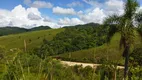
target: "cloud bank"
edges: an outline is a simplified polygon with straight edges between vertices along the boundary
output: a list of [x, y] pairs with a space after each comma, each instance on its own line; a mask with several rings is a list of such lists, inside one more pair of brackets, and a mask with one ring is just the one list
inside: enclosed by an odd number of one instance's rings
[[37, 8], [34, 8], [30, 7], [32, 8], [27, 8], [27, 9], [23, 7], [21, 6], [23, 5], [20, 5], [16, 6], [13, 10], [9, 11], [9, 10], [0, 9], [0, 14], [1, 12], [0, 17], [0, 25], [1, 27], [6, 26], [15, 26], [20, 27], [29, 28], [42, 25], [46, 25], [50, 26], [54, 28], [58, 27], [57, 23], [51, 22], [52, 21], [47, 21], [47, 17], [42, 17], [41, 14]]
[[75, 15], [76, 13], [74, 9], [72, 8], [66, 8], [58, 7], [59, 6], [53, 8], [53, 13], [55, 14], [68, 15]]
[[33, 2], [30, 0], [24, 0], [24, 3], [29, 6], [31, 7], [38, 8], [52, 8], [53, 6], [53, 4], [49, 2], [42, 1], [38, 0], [36, 0]]
[[[10, 10], [0, 9], [0, 25], [1, 27], [6, 26], [15, 26], [20, 27], [29, 28], [42, 25], [46, 25], [51, 27], [53, 28], [57, 28], [63, 26], [69, 26], [81, 24], [91, 23], [91, 22], [95, 23], [99, 23], [101, 24], [106, 17], [110, 15], [115, 14], [122, 15], [124, 12], [124, 0], [104, 0], [102, 3], [101, 0], [83, 0], [83, 2], [75, 1], [71, 3], [69, 3], [63, 6], [58, 6], [60, 5], [55, 6], [51, 3], [46, 1], [40, 0], [30, 1], [32, 0], [24, 0], [24, 3], [30, 8], [26, 8], [21, 5], [16, 6], [13, 10]], [[51, 11], [52, 16], [49, 17], [48, 14], [45, 16], [43, 16], [41, 12], [38, 10], [42, 8], [48, 9], [50, 8], [52, 12]], [[83, 4], [89, 5], [88, 9], [77, 9], [78, 7], [82, 7], [86, 5]], [[58, 17], [53, 19], [50, 17], [54, 16], [53, 17], [59, 16]], [[142, 10], [142, 7], [141, 8]]]

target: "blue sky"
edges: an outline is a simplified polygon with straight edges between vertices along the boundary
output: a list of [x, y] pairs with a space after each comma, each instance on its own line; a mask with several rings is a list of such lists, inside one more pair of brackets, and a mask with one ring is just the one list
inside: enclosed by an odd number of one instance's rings
[[[51, 28], [56, 28], [62, 26], [67, 26], [80, 24], [84, 24], [92, 22], [97, 23], [102, 23], [104, 18], [108, 16], [109, 15], [116, 13], [120, 15], [123, 14], [123, 10], [124, 0], [0, 0], [0, 26], [15, 26], [29, 28], [41, 25], [47, 25], [53, 27]], [[142, 0], [138, 0], [138, 1], [141, 7], [142, 5]], [[142, 10], [142, 7], [141, 8]]]

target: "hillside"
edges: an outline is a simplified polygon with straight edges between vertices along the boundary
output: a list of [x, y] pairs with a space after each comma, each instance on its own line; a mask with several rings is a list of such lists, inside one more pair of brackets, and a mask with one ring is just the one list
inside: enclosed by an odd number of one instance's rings
[[79, 28], [77, 27], [86, 28], [88, 26], [100, 26], [100, 24], [96, 23], [88, 23], [86, 24], [81, 25], [69, 26], [64, 26], [64, 28], [72, 28], [70, 27], [75, 28]]
[[[111, 44], [106, 44], [105, 41], [105, 37], [107, 34], [106, 29], [107, 28], [100, 25], [91, 23], [90, 24], [80, 25], [69, 27], [57, 29], [44, 30], [38, 31], [28, 32], [19, 34], [4, 36], [0, 37], [0, 45], [4, 46], [9, 49], [14, 48], [19, 48], [23, 49], [24, 47], [24, 40], [26, 40], [27, 45], [27, 49], [31, 49], [37, 47], [41, 45], [43, 45], [43, 49], [42, 46], [40, 49], [44, 50], [44, 48], [46, 52], [46, 49], [50, 48], [49, 52], [51, 56], [59, 57], [64, 60], [68, 60], [86, 62], [101, 63], [105, 57], [106, 58], [109, 60], [115, 60], [121, 63], [123, 63], [122, 54], [122, 49], [120, 52], [119, 45], [120, 34], [118, 34], [118, 33], [114, 35], [110, 43]], [[45, 38], [48, 42], [48, 43], [43, 44], [43, 39]], [[140, 40], [139, 39], [135, 39], [137, 40], [135, 44], [139, 44]], [[32, 30], [37, 30], [37, 28], [36, 28]], [[59, 33], [61, 34], [55, 35], [58, 33]], [[52, 40], [53, 38], [54, 36], [54, 40]], [[42, 28], [44, 28], [43, 26]], [[59, 32], [63, 32], [61, 33]], [[58, 47], [57, 45], [58, 43]], [[48, 53], [47, 55], [49, 55]]]
[[24, 46], [24, 40], [26, 40], [27, 45], [27, 49], [39, 46], [43, 41], [44, 38], [48, 40], [52, 40], [55, 35], [60, 32], [64, 30], [64, 28], [60, 28], [62, 29], [55, 29], [45, 30], [37, 31], [29, 32], [18, 34], [14, 34], [6, 36], [4, 36], [0, 37], [0, 45], [4, 46], [9, 49], [14, 48], [23, 48]]
[[24, 28], [14, 27], [1, 27], [0, 30], [0, 36], [11, 34], [22, 33], [23, 32], [27, 32], [28, 30]]
[[43, 30], [52, 29], [48, 26], [40, 26], [29, 29], [24, 28], [14, 27], [6, 26], [8, 27], [0, 27], [0, 36], [9, 35], [10, 34], [14, 34], [26, 32], [35, 31]]
[[[116, 33], [118, 34], [115, 34], [112, 38], [110, 43], [109, 44], [105, 44], [101, 46], [88, 49], [76, 51], [74, 52], [72, 52], [61, 54], [57, 56], [54, 56], [63, 60], [65, 60], [82, 62], [97, 63], [103, 63], [101, 62], [106, 60], [105, 59], [109, 60], [110, 61], [114, 61], [118, 62], [118, 64], [122, 65], [124, 62], [124, 60], [122, 56], [122, 50], [124, 49], [120, 49], [119, 44], [120, 34]], [[138, 46], [136, 45], [141, 44], [141, 41], [139, 35], [138, 36], [136, 32], [136, 39], [134, 45], [134, 46]]]
[[[4, 46], [9, 49], [14, 48], [23, 48], [24, 46], [24, 40], [26, 40], [27, 44], [27, 48], [29, 48], [27, 49], [39, 46], [43, 41], [44, 37], [48, 40], [52, 40], [53, 37], [58, 33], [64, 30], [64, 28], [60, 29], [51, 29], [50, 27], [46, 26], [38, 26], [40, 27], [36, 27], [29, 29], [14, 27], [4, 27], [0, 28], [0, 34], [4, 36], [1, 36], [0, 39], [0, 45]], [[67, 28], [75, 30], [77, 29], [81, 29], [79, 30], [83, 29], [87, 30], [87, 35], [88, 33], [91, 34], [93, 33], [93, 30], [91, 30], [94, 26], [94, 31], [96, 27], [96, 30], [98, 26], [100, 26], [99, 24], [91, 23], [83, 25], [69, 26], [65, 28], [67, 29]], [[66, 34], [68, 35], [64, 35], [64, 33], [62, 34], [60, 34], [56, 37], [60, 37], [63, 38], [67, 36], [69, 35], [67, 34], [71, 34], [72, 36], [76, 36], [76, 34], [81, 33], [82, 35], [82, 31], [77, 31], [79, 32], [73, 33], [75, 32], [71, 30], [66, 30]], [[51, 30], [46, 30], [46, 29], [50, 29]], [[89, 32], [92, 31], [92, 33]], [[19, 33], [21, 34], [16, 34]], [[10, 34], [12, 35], [7, 35]], [[78, 36], [80, 36], [79, 34]]]
[[36, 31], [41, 30], [52, 29], [48, 26], [40, 26], [36, 27], [29, 29], [29, 31]]

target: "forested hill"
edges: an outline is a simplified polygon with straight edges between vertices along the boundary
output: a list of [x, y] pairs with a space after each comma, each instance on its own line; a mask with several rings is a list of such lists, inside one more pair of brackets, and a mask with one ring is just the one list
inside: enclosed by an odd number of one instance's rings
[[52, 29], [48, 26], [40, 26], [36, 27], [29, 29], [29, 31], [36, 31], [41, 30]]
[[[50, 29], [50, 27], [40, 26], [41, 27], [36, 27], [31, 29], [17, 28], [18, 27], [12, 28], [13, 31], [14, 32], [19, 31], [19, 32], [16, 32], [22, 34], [9, 35], [4, 36], [0, 36], [0, 45], [4, 46], [9, 49], [14, 48], [23, 48], [23, 40], [25, 39], [27, 42], [27, 47], [32, 49], [38, 46], [42, 45], [43, 40], [45, 39], [52, 42], [49, 43], [51, 44], [53, 43], [54, 45], [58, 44], [58, 42], [62, 44], [62, 46], [70, 48], [66, 45], [63, 45], [62, 42], [67, 42], [67, 43], [64, 44], [67, 44], [71, 46], [73, 45], [76, 46], [71, 48], [74, 48], [76, 49], [73, 49], [71, 51], [89, 48], [92, 47], [102, 45], [105, 41], [101, 39], [105, 38], [106, 33], [102, 30], [107, 30], [105, 29], [101, 29], [104, 27], [98, 24], [92, 23], [88, 23], [90, 24], [79, 25], [73, 26], [69, 26], [65, 28], [54, 29]], [[0, 31], [0, 33], [4, 32], [8, 34], [14, 34], [12, 31], [8, 30], [8, 29], [12, 29], [11, 28], [11, 27], [5, 27], [5, 28], [1, 28], [2, 31]], [[20, 32], [20, 31], [20, 30], [24, 30], [23, 31]], [[47, 30], [42, 30], [42, 29], [46, 29]], [[101, 37], [97, 38], [95, 37], [98, 37], [99, 36]], [[68, 43], [69, 42], [67, 41], [71, 42], [72, 43]], [[15, 44], [16, 42], [16, 45], [12, 45]], [[4, 29], [8, 28], [6, 30]], [[62, 53], [62, 51], [59, 52]], [[15, 31], [13, 30], [16, 29]], [[39, 30], [41, 31], [36, 31]], [[84, 40], [85, 38], [85, 42]], [[84, 43], [84, 47], [83, 45]], [[61, 46], [60, 48], [62, 48]], [[98, 25], [100, 26], [97, 26]], [[102, 34], [99, 34], [100, 33]], [[52, 40], [53, 39], [55, 40]], [[75, 44], [72, 44], [73, 43]], [[95, 44], [96, 43], [98, 44]], [[76, 48], [75, 47], [78, 47]]]
[[22, 33], [25, 32], [36, 31], [41, 30], [52, 29], [48, 26], [40, 26], [29, 29], [22, 28], [16, 27], [12, 27], [8, 26], [6, 27], [0, 27], [0, 36], [12, 34]]
[[63, 28], [84, 28], [82, 27], [86, 28], [85, 27], [87, 28], [87, 26], [92, 26], [93, 27], [100, 26], [100, 24], [96, 23], [90, 23], [81, 25], [70, 26], [66, 26]]
[[[2, 36], [12, 34], [22, 33], [24, 32], [37, 31], [41, 30], [52, 29], [48, 26], [40, 26], [29, 29], [17, 27], [6, 26], [8, 27], [0, 27], [0, 36]], [[90, 23], [82, 25], [68, 26], [63, 27], [65, 28], [80, 28], [88, 26], [98, 26], [101, 24], [93, 23]]]
[[16, 27], [1, 27], [0, 30], [0, 36], [11, 34], [22, 33], [23, 32], [27, 32], [28, 30], [28, 29]]

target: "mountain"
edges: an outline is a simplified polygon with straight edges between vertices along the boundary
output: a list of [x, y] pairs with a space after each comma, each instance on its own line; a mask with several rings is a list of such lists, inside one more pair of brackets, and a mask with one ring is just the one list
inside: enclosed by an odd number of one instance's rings
[[64, 26], [64, 28], [72, 28], [70, 27], [75, 28], [79, 28], [80, 27], [81, 28], [91, 26], [97, 27], [95, 26], [100, 26], [100, 24], [96, 23], [88, 23], [86, 24], [79, 25], [71, 26]]
[[15, 34], [18, 33], [27, 32], [28, 30], [28, 29], [16, 27], [11, 27], [7, 26], [9, 27], [1, 27], [0, 30], [0, 36], [11, 34]]
[[36, 31], [41, 30], [52, 29], [48, 26], [40, 26], [36, 27], [29, 29], [31, 31]]
[[6, 27], [0, 27], [0, 36], [12, 34], [22, 33], [25, 32], [36, 31], [41, 30], [52, 29], [48, 26], [40, 26], [29, 29], [22, 28], [16, 27], [12, 27], [8, 26]]
[[[8, 27], [0, 27], [0, 36], [2, 36], [12, 34], [16, 34], [26, 32], [35, 31], [44, 30], [51, 29], [51, 27], [47, 26], [40, 26], [29, 29], [17, 27], [6, 26]], [[89, 26], [100, 26], [100, 24], [96, 23], [90, 23], [81, 25], [70, 26], [66, 26], [63, 28], [87, 28]]]

